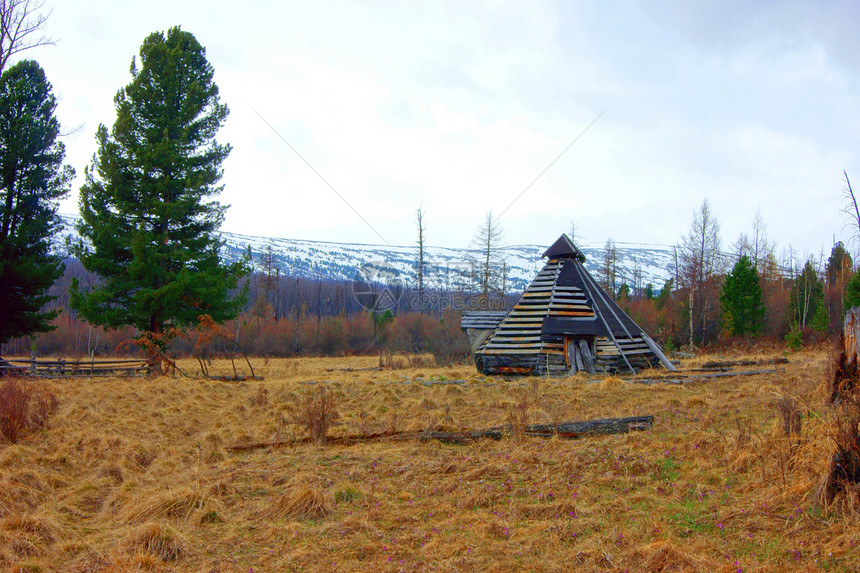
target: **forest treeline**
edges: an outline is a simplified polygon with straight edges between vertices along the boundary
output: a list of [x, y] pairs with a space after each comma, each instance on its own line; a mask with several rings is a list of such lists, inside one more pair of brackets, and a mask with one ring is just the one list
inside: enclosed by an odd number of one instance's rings
[[[612, 252], [608, 250], [598, 279], [628, 314], [668, 350], [689, 347], [691, 332], [694, 346], [708, 346], [758, 340], [785, 343], [796, 346], [839, 332], [845, 306], [856, 293], [851, 287], [857, 281], [851, 256], [841, 243], [834, 245], [826, 261], [807, 260], [801, 265], [778, 264], [771, 248], [766, 248], [763, 256], [756, 256], [755, 249], [741, 242], [739, 251], [727, 257], [724, 252], [710, 274], [702, 273], [703, 279], [691, 293], [691, 280], [680, 278], [685, 269], [680, 264], [671, 278], [659, 288], [614, 276]], [[480, 283], [468, 291], [442, 292], [381, 285], [286, 276], [270, 260], [247, 278], [248, 302], [237, 318], [224, 322], [225, 331], [251, 355], [282, 356], [433, 353], [443, 364], [469, 359], [468, 341], [458, 326], [462, 310], [488, 308], [507, 309], [517, 302], [519, 293], [484, 298]], [[88, 324], [69, 304], [69, 287], [75, 279], [83, 289], [97, 284], [98, 276], [86, 270], [75, 258], [66, 259], [64, 275], [47, 291], [54, 299], [49, 308], [58, 312], [52, 332], [10, 340], [1, 350], [7, 355], [22, 355], [34, 350], [39, 354], [85, 357], [139, 352], [137, 348], [127, 343], [138, 335], [133, 326], [110, 330]], [[751, 308], [752, 319], [744, 329], [739, 329], [740, 319], [731, 319], [731, 293], [726, 291], [738, 275], [747, 282], [734, 297]], [[366, 305], [369, 285], [374, 295], [388, 292], [391, 305], [372, 313]], [[171, 351], [180, 355], [194, 352], [192, 339], [179, 337], [171, 342]], [[207, 350], [216, 354], [231, 349], [231, 345], [215, 339]], [[749, 262], [746, 268], [737, 264], [743, 259]], [[267, 261], [265, 253], [258, 260]]]

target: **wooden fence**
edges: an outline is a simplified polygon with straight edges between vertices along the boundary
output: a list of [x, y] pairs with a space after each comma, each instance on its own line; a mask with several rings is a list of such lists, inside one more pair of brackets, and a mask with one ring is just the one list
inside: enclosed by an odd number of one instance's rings
[[75, 376], [89, 377], [110, 376], [138, 376], [148, 374], [150, 369], [146, 361], [142, 359], [110, 360], [66, 360], [62, 359], [50, 360], [39, 360], [33, 358], [29, 359], [12, 359], [0, 360], [0, 373], [4, 373], [47, 378], [57, 378]]

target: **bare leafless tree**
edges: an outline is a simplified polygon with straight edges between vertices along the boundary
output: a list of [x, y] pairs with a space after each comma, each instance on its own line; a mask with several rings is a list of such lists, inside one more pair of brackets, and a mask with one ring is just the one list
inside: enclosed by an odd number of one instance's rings
[[841, 210], [845, 217], [846, 221], [845, 226], [851, 231], [852, 239], [856, 246], [860, 239], [860, 209], [858, 205], [856, 197], [847, 174], [847, 171], [843, 170], [845, 185], [843, 189], [843, 206]]
[[423, 304], [424, 292], [424, 259], [425, 237], [424, 217], [425, 213], [421, 207], [416, 211], [418, 238], [417, 243], [418, 249], [417, 276], [418, 296], [419, 301]]
[[776, 245], [767, 238], [767, 226], [759, 209], [753, 220], [751, 234], [742, 233], [739, 237], [730, 247], [730, 253], [735, 261], [745, 254], [756, 268], [760, 275], [764, 275], [775, 260], [775, 253]]
[[617, 251], [615, 243], [613, 239], [609, 237], [604, 246], [602, 274], [605, 289], [612, 297], [616, 297], [617, 275]]
[[40, 46], [55, 44], [54, 40], [44, 35], [42, 29], [51, 13], [51, 10], [44, 11], [45, 4], [44, 0], [0, 0], [0, 74], [4, 70], [10, 59], [15, 54]]
[[749, 236], [745, 233], [741, 233], [738, 238], [729, 248], [729, 252], [733, 260], [737, 260], [745, 255], [752, 259], [751, 254], [753, 248], [751, 244]]
[[694, 347], [696, 329], [700, 329], [700, 338], [704, 337], [709, 314], [716, 306], [714, 291], [714, 280], [721, 270], [719, 223], [713, 215], [708, 200], [704, 199], [700, 209], [695, 211], [687, 234], [683, 237], [680, 252], [680, 274], [681, 286], [688, 287], [689, 321], [689, 346]]
[[493, 218], [491, 210], [486, 215], [484, 223], [479, 228], [473, 240], [473, 248], [479, 253], [474, 261], [476, 266], [478, 285], [483, 296], [487, 298], [491, 291], [498, 290], [497, 285], [501, 267], [504, 262], [502, 248], [503, 231], [498, 221]]
[[632, 289], [633, 299], [640, 300], [643, 290], [643, 271], [641, 263], [634, 255], [633, 260]]
[[570, 219], [570, 226], [569, 237], [571, 241], [575, 244], [578, 242], [582, 242], [584, 239], [581, 232], [581, 226], [574, 221]]

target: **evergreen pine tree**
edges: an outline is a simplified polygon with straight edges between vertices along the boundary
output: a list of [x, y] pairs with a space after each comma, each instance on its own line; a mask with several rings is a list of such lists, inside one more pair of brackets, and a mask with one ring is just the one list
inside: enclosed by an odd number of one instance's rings
[[214, 141], [229, 111], [219, 100], [218, 89], [213, 80], [213, 68], [206, 59], [205, 50], [191, 34], [174, 27], [165, 33], [151, 33], [140, 49], [140, 71], [132, 60], [132, 81], [114, 97], [117, 117], [110, 134], [104, 124], [97, 129], [98, 151], [81, 192], [80, 202], [82, 221], [78, 230], [86, 241], [75, 250], [84, 266], [102, 277], [101, 285], [85, 292], [73, 283], [71, 303], [89, 322], [110, 327], [132, 325], [159, 345], [170, 339], [171, 328], [189, 325], [205, 314], [219, 322], [235, 317], [247, 299], [247, 290], [238, 296], [230, 295], [247, 271], [247, 261], [224, 266], [218, 256], [222, 242], [218, 233], [226, 208], [211, 198], [220, 193], [221, 166], [231, 147]]
[[825, 335], [829, 326], [830, 319], [826, 304], [819, 304], [809, 324], [811, 328]]
[[764, 326], [765, 309], [762, 300], [762, 295], [759, 275], [750, 258], [743, 254], [735, 265], [731, 273], [726, 276], [720, 296], [724, 327], [734, 336], [753, 335], [758, 334]]
[[62, 260], [50, 254], [50, 237], [59, 225], [56, 201], [67, 193], [74, 173], [71, 167], [62, 165], [65, 153], [63, 144], [57, 141], [60, 126], [54, 115], [56, 102], [42, 68], [35, 61], [21, 61], [0, 74], [0, 344], [14, 337], [49, 331], [56, 312], [42, 312], [43, 307], [52, 299], [46, 291], [63, 272]]
[[844, 306], [844, 311], [847, 312], [851, 307], [860, 306], [860, 271], [851, 277], [845, 285]]

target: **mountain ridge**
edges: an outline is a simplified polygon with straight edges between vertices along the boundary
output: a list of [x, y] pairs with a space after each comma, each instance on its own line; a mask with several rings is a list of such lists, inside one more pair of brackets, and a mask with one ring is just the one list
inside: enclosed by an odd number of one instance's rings
[[[284, 275], [326, 280], [367, 280], [369, 270], [385, 269], [384, 277], [414, 286], [417, 279], [417, 245], [384, 245], [256, 236], [222, 231], [220, 235], [224, 243], [221, 254], [226, 263], [242, 258], [250, 247], [255, 268], [259, 267], [260, 256], [271, 247], [274, 262]], [[658, 290], [674, 272], [674, 253], [671, 247], [645, 244], [616, 243], [617, 260], [616, 264], [617, 284], [632, 284], [637, 274], [641, 276], [639, 283], [642, 287], [649, 283]], [[433, 246], [425, 247], [424, 288], [446, 290], [468, 289], [477, 275], [468, 255], [479, 253], [477, 249]], [[503, 246], [500, 250], [507, 265], [506, 291], [512, 293], [524, 290], [543, 266], [542, 255], [548, 245], [525, 244]], [[61, 213], [62, 229], [54, 236], [53, 251], [63, 256], [70, 257], [69, 245], [80, 239], [75, 227], [80, 217]], [[600, 278], [604, 249], [592, 247], [579, 247], [586, 257], [585, 266], [596, 278]]]

